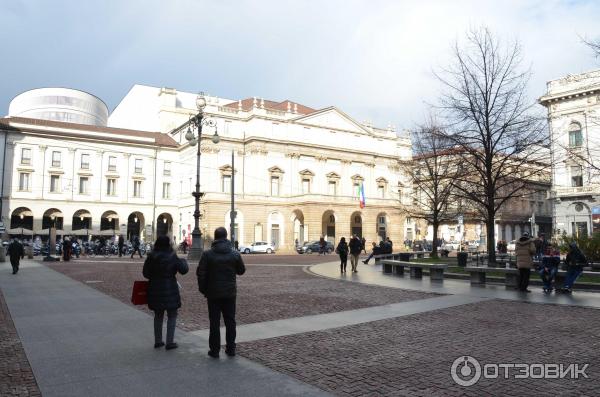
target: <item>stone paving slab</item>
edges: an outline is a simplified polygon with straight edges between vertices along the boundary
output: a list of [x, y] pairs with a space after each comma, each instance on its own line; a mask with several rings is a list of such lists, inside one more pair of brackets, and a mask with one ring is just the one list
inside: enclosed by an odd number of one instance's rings
[[[39, 264], [26, 263], [16, 277], [10, 273], [8, 264], [0, 264], [0, 285], [22, 344], [43, 396], [156, 396], [173, 395], [194, 396], [198, 395], [219, 396], [257, 395], [264, 396], [297, 395], [328, 395], [321, 390], [242, 358], [213, 360], [206, 355], [208, 348], [205, 339], [177, 330], [176, 338], [181, 348], [168, 352], [163, 349], [153, 349], [152, 318], [145, 313]], [[78, 310], [70, 310], [72, 305]]]
[[[314, 276], [298, 266], [275, 266], [270, 262], [266, 267], [258, 264], [249, 265], [245, 274], [238, 278], [237, 321], [239, 325], [344, 311], [428, 298], [438, 295], [417, 291], [407, 291], [394, 288], [351, 283]], [[142, 262], [125, 260], [107, 262], [100, 260], [95, 263], [77, 261], [50, 263], [50, 267], [101, 292], [116, 298], [129, 305], [133, 281], [142, 279]], [[178, 326], [187, 331], [195, 331], [209, 328], [206, 299], [198, 292], [197, 282], [195, 274], [196, 266], [192, 265], [189, 274], [177, 277], [182, 286], [182, 307], [179, 312]], [[328, 263], [327, 267], [339, 271], [337, 263]], [[149, 313], [144, 305], [136, 308]], [[275, 260], [278, 256], [270, 256], [269, 260]]]
[[[547, 395], [558, 396], [597, 396], [600, 386], [600, 311], [596, 309], [556, 305], [544, 305], [502, 300], [487, 300], [480, 302], [406, 316], [326, 330], [243, 343], [238, 346], [240, 354], [340, 396], [514, 396], [518, 397]], [[587, 373], [590, 379], [503, 379], [482, 379], [471, 387], [458, 386], [452, 379], [450, 370], [454, 360], [465, 355], [473, 356], [482, 364], [521, 363], [590, 364]]]
[[[317, 331], [398, 317], [472, 303], [482, 301], [487, 298], [463, 296], [443, 296], [374, 307], [347, 311], [272, 321], [238, 326], [237, 331], [237, 342], [244, 342], [290, 335], [313, 331]], [[191, 332], [193, 334], [202, 336], [207, 339], [209, 334], [209, 329]], [[226, 332], [223, 326], [222, 332]]]

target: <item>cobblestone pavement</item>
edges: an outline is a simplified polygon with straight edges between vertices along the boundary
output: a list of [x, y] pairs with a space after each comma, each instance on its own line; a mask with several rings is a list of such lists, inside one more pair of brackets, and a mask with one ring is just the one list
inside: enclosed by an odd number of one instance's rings
[[23, 348], [15, 328], [1, 291], [0, 292], [0, 396], [41, 396], [40, 392]]
[[[600, 311], [587, 308], [532, 304], [494, 300], [397, 318], [334, 329], [238, 344], [239, 354], [340, 396], [472, 396], [495, 395], [515, 396], [540, 395], [597, 395], [600, 388]], [[482, 379], [471, 387], [458, 386], [451, 378], [450, 369], [454, 360], [468, 354], [483, 363], [546, 363], [550, 364], [589, 363], [586, 374], [590, 379]]]
[[[437, 295], [428, 293], [367, 285], [323, 278], [306, 273], [301, 266], [272, 266], [248, 265], [246, 274], [238, 278], [237, 324], [245, 324], [310, 315], [336, 312], [427, 298]], [[142, 261], [82, 261], [51, 263], [50, 267], [70, 277], [118, 299], [126, 303], [130, 303], [133, 280], [142, 280]], [[178, 326], [189, 331], [204, 329], [209, 327], [206, 302], [197, 289], [195, 273], [196, 266], [192, 265], [189, 274], [177, 277], [183, 287], [182, 294], [183, 304], [178, 317]], [[139, 306], [140, 310], [147, 310], [145, 306]]]

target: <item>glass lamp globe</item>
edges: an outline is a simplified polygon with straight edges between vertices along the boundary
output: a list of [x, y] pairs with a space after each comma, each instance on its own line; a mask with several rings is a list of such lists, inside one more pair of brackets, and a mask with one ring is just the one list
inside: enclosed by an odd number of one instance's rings
[[214, 144], [216, 144], [220, 142], [220, 137], [215, 130], [215, 133], [213, 135], [211, 139]]

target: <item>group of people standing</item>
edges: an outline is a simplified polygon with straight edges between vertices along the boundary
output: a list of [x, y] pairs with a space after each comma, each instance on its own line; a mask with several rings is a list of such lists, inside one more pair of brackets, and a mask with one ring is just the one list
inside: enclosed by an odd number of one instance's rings
[[[236, 323], [235, 319], [237, 287], [236, 282], [236, 277], [245, 273], [245, 266], [240, 254], [227, 238], [227, 229], [220, 227], [214, 231], [214, 240], [209, 250], [203, 252], [196, 271], [198, 286], [199, 290], [207, 299], [210, 327], [208, 356], [218, 359], [221, 347], [220, 328], [220, 320], [222, 315], [225, 324], [226, 332], [226, 346], [225, 353], [229, 356], [235, 356]], [[177, 313], [182, 304], [176, 274], [188, 274], [189, 268], [187, 261], [178, 257], [172, 247], [168, 237], [162, 236], [156, 240], [153, 251], [146, 258], [143, 268], [143, 276], [149, 280], [147, 292], [147, 300], [149, 309], [154, 311], [154, 326], [155, 348], [165, 347], [167, 351], [178, 347], [174, 341]], [[163, 324], [165, 311], [167, 315], [167, 324], [166, 345], [163, 339]]]
[[[335, 252], [340, 256], [340, 269], [341, 273], [346, 273], [348, 255], [350, 255], [351, 268], [353, 273], [358, 273], [357, 267], [361, 252], [366, 252], [365, 247], [366, 240], [364, 238], [360, 238], [356, 235], [352, 235], [349, 242], [346, 241], [345, 237], [341, 237], [340, 241], [337, 246]], [[392, 253], [393, 248], [391, 240], [388, 238], [381, 240], [379, 246], [374, 241], [372, 244], [372, 252], [363, 263], [368, 264], [369, 261], [374, 255]]]
[[[537, 270], [539, 273], [543, 283], [543, 291], [548, 294], [554, 290], [554, 281], [561, 261], [559, 248], [548, 243], [542, 235], [537, 239], [532, 239], [526, 231], [515, 245], [516, 263], [519, 270], [519, 279], [517, 289], [522, 292], [532, 292], [528, 289], [530, 276], [534, 263], [533, 258], [536, 257], [540, 260], [540, 264]], [[572, 293], [572, 288], [575, 282], [583, 271], [583, 267], [587, 264], [587, 259], [575, 241], [569, 242], [568, 251], [565, 260], [567, 271], [562, 288], [557, 288], [555, 292]]]

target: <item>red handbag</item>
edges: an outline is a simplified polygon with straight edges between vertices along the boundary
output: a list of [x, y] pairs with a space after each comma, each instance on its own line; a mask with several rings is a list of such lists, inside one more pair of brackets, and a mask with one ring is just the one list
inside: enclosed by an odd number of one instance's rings
[[148, 281], [134, 281], [131, 302], [135, 305], [143, 305], [147, 304], [147, 297]]

